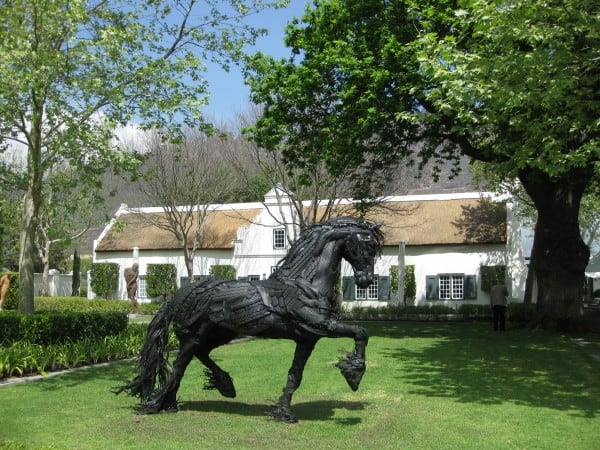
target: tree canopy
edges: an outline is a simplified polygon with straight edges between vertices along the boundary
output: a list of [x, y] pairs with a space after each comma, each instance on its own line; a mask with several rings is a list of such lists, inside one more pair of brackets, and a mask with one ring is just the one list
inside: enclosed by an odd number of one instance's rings
[[408, 163], [422, 165], [429, 160], [456, 160], [461, 153], [485, 163], [507, 178], [518, 177], [539, 211], [531, 267], [537, 275], [539, 319], [547, 327], [570, 326], [579, 320], [584, 269], [590, 254], [579, 233], [578, 214], [582, 195], [595, 177], [600, 153], [600, 3], [586, 0], [545, 0], [534, 2], [523, 0], [417, 0], [354, 2], [350, 0], [316, 0], [302, 18], [288, 24], [286, 42], [290, 48], [291, 58], [278, 60], [259, 54], [248, 62], [247, 72], [254, 102], [264, 105], [264, 114], [253, 130], [254, 139], [269, 148], [282, 148], [289, 164], [300, 166], [319, 159], [334, 173], [354, 172], [356, 194], [370, 193], [370, 168], [388, 165], [403, 159]]
[[114, 127], [134, 121], [145, 127], [171, 130], [183, 124], [198, 126], [203, 123], [202, 108], [207, 102], [208, 87], [202, 75], [207, 60], [219, 62], [225, 67], [241, 57], [243, 48], [263, 32], [244, 23], [244, 18], [267, 7], [285, 4], [285, 1], [251, 0], [231, 0], [226, 2], [187, 0], [116, 0], [112, 1], [60, 0], [17, 0], [0, 2], [0, 54], [0, 150], [4, 151], [10, 145], [24, 148], [25, 170], [17, 170], [4, 163], [0, 168], [0, 180], [23, 191], [23, 211], [20, 246], [20, 311], [33, 312], [33, 270], [34, 240], [38, 224], [46, 173], [55, 164], [66, 164], [92, 180], [107, 169], [126, 169], [135, 164], [135, 158], [119, 149], [113, 135]]

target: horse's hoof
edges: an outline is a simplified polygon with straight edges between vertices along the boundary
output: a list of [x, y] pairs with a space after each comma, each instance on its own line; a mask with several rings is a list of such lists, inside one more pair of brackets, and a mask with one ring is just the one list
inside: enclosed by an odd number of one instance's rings
[[281, 405], [276, 405], [271, 411], [266, 414], [269, 415], [277, 422], [296, 423], [298, 422], [298, 418], [293, 414], [290, 409]]
[[205, 381], [204, 389], [208, 390], [217, 389], [222, 396], [229, 398], [236, 398], [236, 391], [231, 378], [228, 373], [224, 372], [215, 372], [205, 369], [206, 383]]
[[353, 391], [357, 390], [359, 386], [366, 369], [365, 361], [353, 352], [346, 352], [346, 357], [339, 360], [335, 365], [335, 366], [339, 368], [342, 374]]
[[157, 414], [163, 411], [170, 413], [174, 413], [178, 411], [178, 408], [176, 403], [170, 405], [166, 405], [151, 401], [142, 404], [138, 414], [144, 415], [148, 415]]

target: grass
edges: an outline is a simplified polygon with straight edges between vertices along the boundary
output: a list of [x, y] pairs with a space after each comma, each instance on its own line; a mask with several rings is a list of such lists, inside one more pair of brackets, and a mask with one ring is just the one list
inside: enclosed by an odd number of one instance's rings
[[321, 339], [307, 365], [302, 385], [297, 392], [292, 405], [301, 422], [295, 425], [276, 423], [264, 415], [279, 395], [292, 357], [293, 342], [255, 339], [216, 349], [212, 355], [234, 380], [239, 397], [224, 399], [215, 391], [203, 391], [202, 365], [194, 360], [186, 373], [179, 392], [180, 413], [145, 416], [135, 415], [136, 398], [112, 395], [108, 390], [133, 375], [133, 364], [124, 362], [67, 373], [35, 382], [0, 387], [0, 448], [137, 449], [246, 449], [257, 448], [282, 449], [514, 449], [598, 449], [597, 431], [600, 424], [600, 363], [568, 337], [539, 331], [512, 330], [495, 335], [487, 324], [386, 323], [369, 325], [371, 338], [368, 349], [368, 368], [359, 391], [353, 393], [333, 365], [341, 348], [351, 349], [351, 339]]

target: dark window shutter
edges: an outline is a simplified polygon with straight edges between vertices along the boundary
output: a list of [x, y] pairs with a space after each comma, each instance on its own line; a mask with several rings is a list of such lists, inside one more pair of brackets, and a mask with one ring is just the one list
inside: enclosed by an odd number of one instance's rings
[[378, 283], [378, 297], [380, 301], [389, 301], [390, 299], [391, 289], [390, 276], [379, 276]]
[[437, 300], [438, 298], [438, 277], [436, 276], [426, 276], [426, 299], [429, 300]]
[[464, 275], [464, 299], [477, 299], [477, 292], [476, 275]]
[[354, 277], [349, 276], [351, 277], [343, 277], [342, 280], [342, 284], [343, 300], [354, 300], [355, 298], [355, 284]]

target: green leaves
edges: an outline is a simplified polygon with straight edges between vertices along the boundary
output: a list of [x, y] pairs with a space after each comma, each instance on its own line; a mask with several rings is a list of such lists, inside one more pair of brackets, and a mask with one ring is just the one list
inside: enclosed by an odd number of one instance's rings
[[122, 0], [115, 2], [88, 2], [84, 0], [16, 0], [0, 3], [0, 55], [0, 150], [16, 142], [27, 148], [25, 170], [5, 164], [0, 172], [0, 180], [13, 190], [15, 179], [25, 194], [21, 246], [22, 311], [33, 311], [33, 265], [31, 260], [42, 206], [46, 201], [44, 189], [50, 171], [58, 166], [76, 170], [80, 181], [87, 187], [97, 185], [98, 175], [109, 169], [128, 169], [137, 166], [138, 155], [121, 151], [114, 139], [114, 129], [134, 121], [142, 128], [154, 128], [178, 134], [184, 125], [202, 127], [205, 121], [201, 113], [208, 99], [208, 87], [203, 76], [207, 59], [226, 67], [240, 59], [245, 45], [253, 43], [262, 32], [244, 22], [246, 17], [268, 7], [286, 4], [282, 1], [254, 0], [205, 1], [189, 0]]
[[[490, 1], [360, 2], [321, 0], [301, 20], [288, 25], [286, 42], [291, 50], [291, 59], [276, 61], [260, 54], [248, 62], [247, 71], [254, 101], [265, 106], [264, 116], [251, 131], [255, 139], [269, 149], [285, 144], [289, 165], [301, 166], [308, 160], [324, 161], [331, 173], [366, 170], [407, 159], [454, 158], [458, 154], [452, 143], [473, 158], [496, 164], [509, 177], [530, 166], [554, 177], [566, 175], [573, 167], [582, 167], [596, 160], [598, 152], [600, 49], [598, 6], [593, 2], [579, 0], [559, 1]], [[413, 150], [415, 141], [424, 146], [417, 156]], [[443, 143], [446, 151], [442, 156], [438, 146]]]

